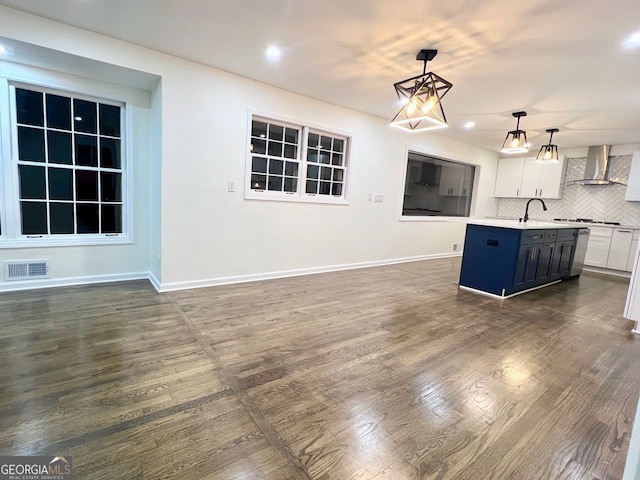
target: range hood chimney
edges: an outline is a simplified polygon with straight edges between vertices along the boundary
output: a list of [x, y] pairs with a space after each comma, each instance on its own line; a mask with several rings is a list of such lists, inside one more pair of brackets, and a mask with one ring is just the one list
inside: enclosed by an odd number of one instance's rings
[[583, 179], [571, 183], [578, 183], [582, 185], [605, 185], [620, 184], [620, 182], [609, 179], [609, 168], [610, 164], [609, 159], [610, 145], [602, 145], [598, 146], [592, 146], [588, 147], [588, 152], [584, 175]]

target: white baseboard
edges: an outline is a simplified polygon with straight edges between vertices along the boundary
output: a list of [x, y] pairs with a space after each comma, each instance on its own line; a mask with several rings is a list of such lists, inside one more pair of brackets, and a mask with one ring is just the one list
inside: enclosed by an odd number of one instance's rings
[[490, 297], [495, 299], [502, 300], [507, 299], [529, 292], [544, 288], [548, 286], [556, 284], [561, 282], [563, 280], [557, 280], [552, 282], [551, 282], [524, 290], [513, 293], [509, 295], [503, 296], [484, 291], [461, 285], [459, 285], [459, 289], [468, 291]]
[[145, 272], [75, 277], [4, 282], [0, 282], [0, 292], [5, 292], [80, 285], [147, 279], [158, 292], [166, 292], [196, 288], [242, 283], [323, 273], [405, 263], [424, 260], [428, 260], [461, 256], [463, 252], [453, 252], [451, 253], [435, 254], [356, 263], [270, 272], [224, 277], [216, 277], [207, 279], [183, 282], [163, 283], [151, 272]]
[[151, 272], [149, 272], [148, 275], [148, 279], [152, 285], [156, 290], [156, 291], [160, 292], [161, 287], [161, 283], [155, 275]]
[[160, 283], [160, 288], [156, 287], [159, 292], [166, 292], [189, 289], [259, 281], [332, 272], [355, 269], [389, 265], [418, 261], [462, 256], [462, 252], [452, 252], [454, 253], [435, 254], [400, 258], [347, 264], [308, 268], [243, 275], [224, 277], [219, 277], [193, 281], [165, 283]]
[[584, 266], [583, 271], [606, 274], [607, 275], [616, 276], [626, 278], [630, 278], [631, 272], [624, 271], [598, 267], [590, 266]]
[[47, 279], [0, 282], [0, 292], [6, 292], [37, 289], [59, 287], [91, 284], [115, 282], [146, 279], [150, 279], [150, 272], [138, 272], [136, 273], [114, 274], [77, 277], [71, 277], [56, 279]]

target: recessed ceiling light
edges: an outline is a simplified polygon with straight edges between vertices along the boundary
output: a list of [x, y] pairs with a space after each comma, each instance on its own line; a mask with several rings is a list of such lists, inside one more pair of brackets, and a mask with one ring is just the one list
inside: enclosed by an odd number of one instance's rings
[[626, 38], [624, 42], [625, 46], [629, 48], [640, 47], [640, 31], [637, 31]]
[[274, 45], [270, 45], [265, 52], [266, 59], [272, 62], [276, 62], [277, 61], [281, 58], [282, 52], [280, 48]]
[[465, 129], [470, 129], [475, 127], [476, 123], [472, 121], [469, 121], [465, 123], [464, 126]]

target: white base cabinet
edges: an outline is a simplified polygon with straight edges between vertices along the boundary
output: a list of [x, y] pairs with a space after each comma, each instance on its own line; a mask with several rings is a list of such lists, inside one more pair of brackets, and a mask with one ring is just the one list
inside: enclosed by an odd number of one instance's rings
[[626, 268], [627, 271], [632, 271], [637, 254], [638, 249], [638, 245], [640, 237], [640, 230], [634, 230], [630, 251]]
[[590, 232], [584, 264], [588, 266], [593, 266], [602, 268], [606, 268], [611, 244], [612, 229], [603, 227], [590, 227]]
[[638, 248], [638, 244], [640, 237], [640, 229], [619, 227], [601, 227], [589, 226], [590, 234], [584, 264], [588, 266], [631, 272], [633, 270], [633, 266]]
[[640, 272], [638, 271], [640, 267], [640, 251], [636, 250], [633, 260], [633, 265], [632, 272], [623, 315], [626, 318], [636, 322], [635, 326], [632, 330], [633, 333], [640, 334]]
[[609, 268], [619, 270], [626, 270], [630, 254], [634, 231], [630, 229], [623, 229], [615, 228], [614, 227], [606, 266]]

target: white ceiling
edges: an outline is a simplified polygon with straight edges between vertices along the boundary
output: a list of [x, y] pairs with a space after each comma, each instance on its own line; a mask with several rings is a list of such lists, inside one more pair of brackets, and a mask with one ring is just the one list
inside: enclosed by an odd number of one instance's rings
[[[439, 2], [423, 0], [235, 0], [0, 0], [0, 4], [205, 64], [324, 101], [391, 119], [399, 108], [392, 83], [422, 73], [422, 63], [414, 59], [420, 48], [438, 48], [439, 54], [427, 67], [454, 84], [443, 102], [450, 128], [436, 133], [497, 151], [508, 130], [515, 128], [514, 110], [527, 110], [528, 116], [520, 121], [535, 151], [548, 140], [547, 128], [560, 128], [553, 140], [561, 149], [591, 145], [640, 143], [640, 47], [625, 46], [625, 40], [640, 29], [640, 4], [639, 0], [537, 0], [452, 0]], [[278, 63], [266, 62], [264, 50], [273, 43], [285, 50]], [[476, 121], [475, 129], [464, 130], [464, 122]], [[435, 135], [426, 131], [415, 135]]]

